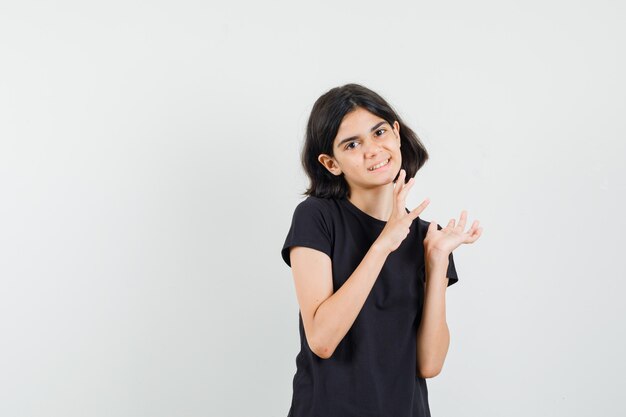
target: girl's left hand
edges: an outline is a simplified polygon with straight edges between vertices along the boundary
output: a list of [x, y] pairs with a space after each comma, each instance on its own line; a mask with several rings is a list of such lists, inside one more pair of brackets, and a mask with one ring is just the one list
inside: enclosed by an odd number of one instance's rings
[[475, 220], [468, 231], [464, 233], [467, 217], [467, 211], [462, 210], [459, 222], [455, 226], [455, 219], [450, 220], [446, 227], [439, 230], [436, 221], [430, 222], [424, 242], [424, 248], [426, 253], [435, 253], [447, 256], [461, 244], [473, 243], [480, 237], [483, 227], [478, 227], [479, 221]]

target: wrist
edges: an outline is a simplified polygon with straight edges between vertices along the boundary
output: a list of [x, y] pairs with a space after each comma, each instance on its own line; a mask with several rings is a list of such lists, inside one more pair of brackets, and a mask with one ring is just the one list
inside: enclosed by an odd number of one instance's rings
[[433, 291], [437, 292], [442, 289], [446, 288], [448, 283], [447, 274], [448, 266], [449, 262], [447, 257], [438, 257], [425, 260], [425, 274], [426, 272], [425, 289], [428, 291]]
[[370, 251], [374, 252], [383, 256], [388, 256], [392, 251], [390, 250], [383, 244], [377, 240], [371, 245]]
[[425, 248], [425, 262], [431, 264], [447, 264], [449, 260], [449, 253], [436, 249]]

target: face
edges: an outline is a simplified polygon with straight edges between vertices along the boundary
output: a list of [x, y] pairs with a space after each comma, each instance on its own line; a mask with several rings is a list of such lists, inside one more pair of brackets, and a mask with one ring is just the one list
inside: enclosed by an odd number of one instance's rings
[[345, 115], [341, 123], [333, 144], [334, 157], [325, 154], [319, 155], [318, 159], [333, 175], [339, 175], [343, 173], [351, 191], [362, 189], [370, 189], [392, 183], [401, 168], [401, 161], [399, 123], [394, 121], [393, 126], [380, 117], [358, 106], [355, 110]]

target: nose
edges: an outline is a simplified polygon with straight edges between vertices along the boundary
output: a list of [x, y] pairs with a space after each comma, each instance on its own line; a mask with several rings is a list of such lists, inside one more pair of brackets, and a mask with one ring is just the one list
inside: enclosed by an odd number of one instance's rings
[[366, 139], [365, 144], [365, 155], [368, 157], [373, 157], [377, 155], [382, 149], [382, 147], [374, 140], [370, 139]]

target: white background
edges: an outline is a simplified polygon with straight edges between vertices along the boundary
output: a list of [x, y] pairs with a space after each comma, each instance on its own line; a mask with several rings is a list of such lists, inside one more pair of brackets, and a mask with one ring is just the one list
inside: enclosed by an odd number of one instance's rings
[[444, 224], [464, 209], [485, 228], [478, 242], [454, 250], [459, 282], [447, 291], [447, 316], [452, 341], [442, 374], [428, 381], [432, 416], [624, 416], [626, 407], [619, 399], [626, 370], [625, 274], [622, 268], [625, 226], [626, 156], [625, 5], [617, 1], [476, 1], [420, 2], [229, 2], [148, 1], [68, 2], [1, 1], [0, 14], [0, 416], [287, 416], [299, 343], [298, 310], [291, 272], [279, 255], [295, 207], [307, 184], [298, 156], [312, 102], [329, 89], [348, 82], [359, 82], [383, 95], [423, 140], [432, 157], [418, 174], [406, 206], [411, 209], [428, 196], [432, 202], [421, 217]]

